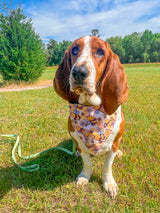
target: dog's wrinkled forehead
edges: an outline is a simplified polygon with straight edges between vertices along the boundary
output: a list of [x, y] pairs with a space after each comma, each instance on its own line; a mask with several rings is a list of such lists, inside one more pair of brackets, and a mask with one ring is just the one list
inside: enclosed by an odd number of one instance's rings
[[91, 37], [88, 36], [84, 37], [83, 42], [81, 53], [79, 57], [77, 58], [76, 63], [80, 64], [85, 63], [90, 60], [91, 60], [91, 49], [90, 38]]
[[76, 66], [85, 65], [91, 73], [94, 69], [96, 69], [98, 73], [100, 69], [101, 70], [103, 71], [105, 67], [105, 63], [111, 50], [110, 49], [108, 44], [99, 38], [94, 36], [87, 36], [83, 37], [74, 41], [71, 47], [71, 61], [72, 67]]
[[89, 66], [89, 64], [92, 60], [91, 53], [91, 38], [90, 36], [86, 36], [84, 37], [83, 37], [79, 39], [73, 43], [72, 48], [73, 61], [72, 63], [73, 67], [76, 66], [78, 66], [84, 64]]
[[95, 92], [95, 79], [96, 73], [93, 60], [92, 59], [91, 42], [91, 38], [90, 36], [86, 36], [77, 40], [72, 44], [71, 48], [72, 62], [72, 66], [70, 76], [70, 86], [71, 90], [77, 88], [75, 87], [80, 86], [90, 91], [91, 92], [90, 90], [94, 90]]

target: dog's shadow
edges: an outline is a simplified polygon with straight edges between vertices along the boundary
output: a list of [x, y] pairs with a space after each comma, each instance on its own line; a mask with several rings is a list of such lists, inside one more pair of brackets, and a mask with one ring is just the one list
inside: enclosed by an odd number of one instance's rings
[[[13, 188], [28, 188], [32, 190], [52, 190], [56, 187], [58, 187], [65, 184], [65, 183], [74, 182], [77, 176], [80, 172], [83, 166], [81, 158], [79, 156], [78, 158], [74, 155], [70, 155], [62, 151], [58, 150], [52, 150], [44, 154], [25, 163], [25, 166], [36, 164], [39, 164], [40, 168], [38, 171], [34, 172], [31, 173], [22, 171], [22, 170], [15, 165], [15, 166], [8, 167], [4, 168], [0, 168], [0, 199], [2, 199], [5, 194]], [[58, 144], [62, 147], [72, 150], [72, 140], [68, 140]]]

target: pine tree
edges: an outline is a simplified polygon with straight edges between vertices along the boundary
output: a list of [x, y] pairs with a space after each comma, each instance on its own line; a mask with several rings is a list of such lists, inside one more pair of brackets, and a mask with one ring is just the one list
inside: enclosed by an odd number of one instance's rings
[[30, 19], [28, 20], [24, 14], [21, 8], [12, 9], [8, 9], [7, 13], [0, 14], [0, 72], [4, 80], [29, 81], [34, 81], [38, 79], [42, 73], [44, 69], [45, 63], [45, 56], [43, 44], [39, 36], [35, 32], [32, 26], [32, 20]]

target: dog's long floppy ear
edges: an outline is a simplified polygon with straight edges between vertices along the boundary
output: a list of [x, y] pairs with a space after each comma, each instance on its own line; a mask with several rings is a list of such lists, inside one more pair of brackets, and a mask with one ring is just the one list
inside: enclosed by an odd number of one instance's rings
[[107, 114], [113, 114], [120, 105], [127, 99], [128, 95], [129, 88], [127, 82], [127, 78], [123, 68], [119, 60], [119, 57], [116, 55], [111, 51], [110, 50], [110, 55], [109, 55], [105, 70], [103, 74], [102, 73], [101, 85], [100, 98], [101, 96], [102, 103]]
[[73, 103], [77, 102], [78, 98], [78, 96], [74, 93], [70, 91], [69, 79], [71, 68], [71, 63], [70, 46], [67, 51], [66, 51], [63, 59], [56, 72], [55, 77], [53, 81], [53, 86], [57, 94], [61, 97], [69, 102]]

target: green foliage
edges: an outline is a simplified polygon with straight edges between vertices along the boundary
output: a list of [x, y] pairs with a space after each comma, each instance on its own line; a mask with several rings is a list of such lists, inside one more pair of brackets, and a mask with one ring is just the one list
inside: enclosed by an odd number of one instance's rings
[[49, 43], [47, 45], [47, 62], [49, 66], [52, 66], [60, 64], [61, 61], [63, 57], [65, 52], [67, 49], [72, 43], [72, 42], [63, 40], [65, 41], [59, 43], [56, 41], [52, 39], [50, 39]]
[[[160, 33], [157, 33], [153, 34], [152, 31], [146, 30], [142, 33], [139, 33], [135, 32], [130, 35], [127, 35], [123, 38], [119, 36], [107, 38], [106, 41], [110, 44], [111, 48], [115, 54], [116, 53], [119, 57], [121, 62], [124, 63], [134, 63], [155, 62], [160, 62]], [[47, 64], [50, 66], [58, 65], [61, 61], [67, 48], [73, 43], [69, 41], [64, 41], [59, 43], [53, 39], [50, 39], [46, 49], [47, 55]], [[99, 38], [99, 31], [95, 29], [94, 31], [94, 28], [91, 32], [91, 36], [98, 36]]]
[[160, 33], [157, 33], [153, 34], [152, 31], [146, 30], [144, 31], [146, 32], [140, 33], [135, 32], [130, 35], [126, 35], [124, 38], [116, 36], [117, 37], [111, 37], [106, 40], [110, 45], [113, 51], [119, 56], [122, 63], [129, 63], [158, 62], [160, 61]]
[[112, 37], [108, 39], [107, 40], [107, 41], [110, 45], [114, 53], [116, 53], [119, 57], [121, 61], [124, 61], [125, 59], [125, 49], [122, 44], [123, 39], [121, 37], [117, 36], [116, 37]]
[[38, 79], [42, 73], [44, 69], [45, 63], [45, 57], [44, 50], [42, 42], [39, 37], [35, 32], [32, 27], [31, 19], [27, 20], [21, 8], [16, 8], [15, 10], [9, 9], [6, 14], [0, 14], [0, 71], [2, 75], [4, 80], [26, 81], [34, 81]]

